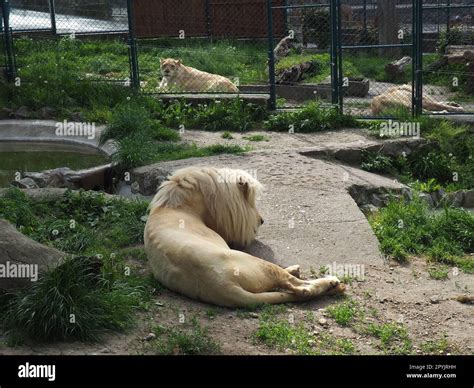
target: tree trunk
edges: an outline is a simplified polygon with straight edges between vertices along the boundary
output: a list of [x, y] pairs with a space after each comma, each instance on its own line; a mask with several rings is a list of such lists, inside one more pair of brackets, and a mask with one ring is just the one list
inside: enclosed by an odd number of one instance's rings
[[62, 252], [38, 243], [27, 237], [21, 233], [12, 225], [4, 220], [0, 219], [0, 290], [11, 291], [20, 288], [30, 286], [36, 281], [41, 273], [49, 269], [55, 268], [66, 255]]
[[[398, 35], [399, 25], [399, 20], [396, 7], [396, 0], [377, 0], [378, 14], [378, 26], [379, 44], [399, 44], [400, 42]], [[400, 56], [401, 52], [400, 48], [379, 48], [379, 56]]]
[[386, 73], [391, 76], [392, 80], [404, 74], [405, 69], [407, 65], [410, 65], [412, 61], [411, 57], [407, 56], [406, 56], [398, 60], [397, 60], [386, 65], [385, 68]]

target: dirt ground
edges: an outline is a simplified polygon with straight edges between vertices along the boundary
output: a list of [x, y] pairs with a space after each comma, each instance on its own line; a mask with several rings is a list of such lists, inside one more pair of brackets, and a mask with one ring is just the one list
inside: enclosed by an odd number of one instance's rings
[[[473, 304], [460, 303], [456, 297], [473, 293], [474, 276], [449, 268], [447, 280], [433, 280], [428, 273], [429, 265], [425, 258], [413, 258], [407, 265], [385, 260], [379, 252], [376, 239], [365, 217], [347, 193], [347, 188], [351, 183], [368, 182], [392, 186], [394, 181], [335, 163], [305, 157], [292, 150], [327, 144], [363, 142], [367, 138], [358, 131], [346, 130], [312, 135], [264, 134], [270, 141], [252, 142], [242, 138], [256, 133], [233, 134], [234, 140], [223, 140], [220, 133], [186, 131], [184, 138], [202, 145], [220, 142], [253, 146], [261, 151], [240, 155], [232, 155], [165, 163], [174, 167], [192, 164], [208, 164], [258, 170], [258, 177], [266, 186], [266, 193], [260, 202], [265, 221], [257, 240], [247, 250], [251, 253], [281, 265], [301, 264], [303, 277], [317, 277], [321, 266], [335, 261], [365, 265], [364, 280], [347, 279], [346, 299], [333, 296], [323, 297], [312, 302], [286, 305], [274, 315], [279, 322], [290, 322], [290, 327], [302, 325], [314, 339], [310, 342], [316, 351], [326, 354], [342, 353], [337, 341], [344, 339], [352, 343], [353, 348], [343, 353], [364, 354], [385, 354], [408, 353], [403, 348], [403, 341], [395, 339], [387, 348], [380, 337], [366, 330], [371, 324], [398, 323], [405, 327], [412, 346], [408, 352], [418, 354], [474, 354], [474, 338], [471, 331], [474, 326]], [[118, 354], [158, 354], [157, 338], [150, 334], [159, 326], [170, 330], [185, 328], [194, 317], [206, 329], [210, 337], [220, 345], [220, 353], [234, 355], [273, 354], [286, 354], [298, 352], [290, 345], [286, 347], [266, 345], [257, 339], [255, 333], [261, 326], [265, 314], [264, 310], [246, 311], [215, 307], [191, 300], [164, 289], [157, 291], [148, 311], [138, 313], [137, 325], [125, 333], [105, 334], [101, 343], [86, 343], [74, 342], [47, 344], [28, 344], [13, 348], [6, 346], [0, 332], [0, 354], [57, 354], [66, 355], [89, 354], [99, 355]], [[358, 311], [353, 322], [342, 327], [327, 310], [348, 300], [354, 302]], [[147, 271], [146, 263], [134, 260], [134, 264], [142, 273]], [[438, 345], [427, 348], [428, 341], [437, 341]], [[288, 220], [292, 220], [296, 227], [288, 228]]]
[[[454, 354], [474, 354], [474, 343], [471, 329], [474, 323], [473, 305], [463, 304], [454, 299], [472, 289], [472, 275], [450, 273], [448, 281], [430, 280], [425, 259], [415, 258], [407, 265], [399, 265], [393, 262], [367, 268], [364, 281], [355, 281], [348, 285], [346, 295], [358, 303], [365, 312], [362, 323], [400, 322], [407, 326], [409, 336], [413, 343], [413, 353], [423, 354], [422, 344], [445, 337], [449, 345], [441, 351], [437, 350], [433, 353]], [[280, 349], [259, 343], [253, 335], [260, 325], [260, 314], [258, 310], [251, 312], [215, 307], [188, 299], [164, 289], [156, 294], [150, 312], [140, 313], [136, 327], [126, 333], [104, 335], [103, 342], [89, 344], [78, 342], [59, 343], [46, 345], [34, 344], [11, 348], [4, 345], [0, 347], [0, 354], [13, 355], [24, 355], [39, 354], [60, 355], [157, 354], [147, 336], [157, 324], [166, 327], [179, 327], [185, 325], [180, 320], [196, 317], [203, 327], [207, 327], [211, 337], [220, 344], [220, 353], [233, 355], [284, 354], [292, 353], [291, 349]], [[286, 320], [293, 318], [294, 326], [303, 323], [314, 336], [316, 344], [319, 337], [323, 331], [335, 339], [348, 339], [354, 344], [354, 354], [387, 354], [378, 339], [354, 327], [342, 327], [329, 317], [325, 308], [341, 301], [336, 297], [324, 297], [313, 302], [285, 305], [284, 311], [279, 313], [279, 319]], [[319, 322], [322, 318], [328, 321], [323, 325]]]

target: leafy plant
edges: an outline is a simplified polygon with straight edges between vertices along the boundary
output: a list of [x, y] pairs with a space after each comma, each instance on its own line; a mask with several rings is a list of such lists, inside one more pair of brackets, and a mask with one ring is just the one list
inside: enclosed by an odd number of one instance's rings
[[263, 123], [267, 130], [281, 132], [287, 132], [292, 130], [296, 133], [300, 133], [316, 132], [328, 130], [339, 129], [343, 127], [357, 127], [357, 122], [352, 116], [342, 113], [336, 108], [326, 108], [315, 102], [311, 102], [299, 111], [281, 113], [270, 116], [268, 120]]
[[135, 311], [139, 306], [146, 293], [144, 287], [131, 285], [124, 279], [109, 281], [101, 272], [100, 268], [101, 264], [97, 260], [85, 257], [76, 257], [66, 260], [63, 264], [43, 276], [28, 289], [20, 291], [16, 294], [10, 296], [2, 315], [1, 320], [7, 331], [9, 336], [17, 341], [28, 339], [39, 341], [45, 341], [73, 339], [86, 340], [98, 340], [105, 330], [124, 330], [132, 324]]

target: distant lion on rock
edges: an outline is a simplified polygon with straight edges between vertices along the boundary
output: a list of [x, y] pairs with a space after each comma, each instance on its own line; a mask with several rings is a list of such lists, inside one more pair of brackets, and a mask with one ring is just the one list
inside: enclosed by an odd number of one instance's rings
[[[408, 109], [412, 109], [412, 87], [408, 85], [400, 85], [388, 89], [383, 93], [373, 98], [371, 106], [372, 112], [375, 116], [387, 109], [402, 106]], [[448, 102], [444, 103], [435, 101], [433, 98], [425, 94], [423, 98], [422, 108], [427, 111], [434, 111], [459, 112], [463, 112], [464, 108], [455, 103]]]

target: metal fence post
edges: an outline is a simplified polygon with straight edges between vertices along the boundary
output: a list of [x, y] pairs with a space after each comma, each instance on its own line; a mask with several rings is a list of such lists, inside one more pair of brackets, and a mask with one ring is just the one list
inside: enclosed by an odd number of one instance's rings
[[337, 49], [338, 63], [338, 106], [341, 112], [343, 112], [343, 105], [344, 101], [343, 90], [343, 64], [342, 41], [342, 9], [340, 0], [335, 0], [336, 2], [337, 14], [336, 12], [337, 18], [337, 45], [338, 51]]
[[268, 60], [269, 82], [270, 91], [269, 110], [276, 110], [276, 96], [275, 73], [275, 65], [273, 43], [273, 33], [272, 0], [267, 0], [267, 6], [268, 40]]
[[56, 35], [57, 31], [56, 24], [56, 17], [55, 4], [55, 0], [49, 0], [49, 6], [51, 22], [51, 31], [53, 35]]
[[423, 104], [423, 27], [423, 0], [414, 0], [414, 8], [415, 6], [414, 14], [415, 18], [414, 25], [414, 38], [413, 43], [414, 73], [413, 88], [412, 95], [413, 99], [412, 103], [414, 116], [418, 116], [422, 114]]
[[128, 40], [129, 50], [130, 72], [131, 85], [134, 89], [139, 87], [139, 76], [138, 57], [136, 40], [135, 36], [134, 19], [133, 4], [133, 0], [127, 0], [127, 6], [128, 28]]
[[330, 17], [331, 39], [330, 55], [331, 61], [331, 88], [332, 104], [336, 105], [339, 101], [339, 97], [338, 93], [339, 91], [338, 84], [339, 80], [338, 69], [338, 53], [337, 49], [338, 45], [337, 34], [337, 5], [335, 0], [330, 0]]
[[451, 0], [447, 0], [447, 6], [446, 10], [447, 18], [447, 26], [446, 28], [448, 33], [450, 30], [450, 20], [451, 14], [450, 12]]
[[4, 36], [5, 42], [6, 66], [7, 66], [6, 71], [7, 80], [11, 82], [14, 80], [16, 74], [14, 53], [13, 51], [12, 36], [9, 22], [10, 12], [10, 4], [9, 0], [4, 0], [2, 3], [3, 25]]

